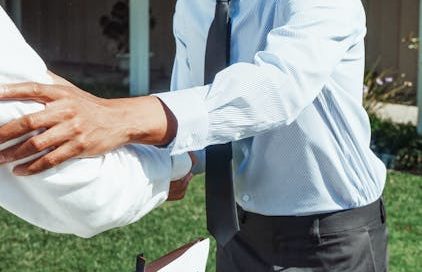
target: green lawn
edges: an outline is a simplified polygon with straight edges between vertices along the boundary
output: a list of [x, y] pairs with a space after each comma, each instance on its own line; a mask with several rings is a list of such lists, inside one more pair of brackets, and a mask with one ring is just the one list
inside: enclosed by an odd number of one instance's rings
[[[200, 176], [192, 185], [186, 199], [178, 203], [167, 204], [149, 215], [140, 222], [124, 228], [108, 232], [92, 239], [86, 240], [68, 236], [51, 234], [33, 227], [10, 215], [4, 211], [0, 211], [0, 271], [10, 272], [15, 271], [23, 272], [28, 271], [133, 271], [135, 254], [145, 252], [148, 258], [153, 259], [182, 244], [201, 236], [208, 236], [205, 227], [203, 182]], [[389, 212], [390, 250], [390, 271], [420, 271], [422, 264], [422, 177], [399, 173], [390, 173], [388, 184], [385, 196]], [[209, 271], [213, 271], [214, 260], [214, 249], [210, 256]]]

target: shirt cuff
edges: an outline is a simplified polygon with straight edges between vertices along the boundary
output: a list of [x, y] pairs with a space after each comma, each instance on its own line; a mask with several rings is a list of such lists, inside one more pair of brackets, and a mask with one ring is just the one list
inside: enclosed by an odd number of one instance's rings
[[191, 170], [192, 166], [192, 162], [190, 156], [186, 153], [182, 154], [173, 156], [171, 157], [172, 161], [172, 168], [171, 181], [176, 181], [181, 179], [187, 175]]
[[203, 98], [203, 94], [208, 92], [210, 86], [206, 85], [207, 86], [196, 87], [188, 89], [171, 92], [153, 94], [160, 99], [171, 111], [177, 119], [178, 125], [177, 133], [175, 138], [167, 147], [170, 151], [172, 155], [177, 155], [191, 151], [201, 150], [207, 146], [208, 128], [208, 112], [206, 104]]

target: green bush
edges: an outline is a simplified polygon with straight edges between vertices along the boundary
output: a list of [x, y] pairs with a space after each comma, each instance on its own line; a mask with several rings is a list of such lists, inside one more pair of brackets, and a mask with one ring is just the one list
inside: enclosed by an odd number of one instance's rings
[[407, 146], [399, 150], [397, 157], [397, 164], [395, 168], [398, 170], [407, 171], [413, 171], [420, 174], [422, 173], [422, 137], [418, 137], [411, 140]]
[[[422, 136], [417, 134], [416, 127], [410, 124], [396, 124], [388, 120], [384, 120], [379, 118], [374, 115], [370, 115], [372, 131], [372, 137], [371, 146], [375, 153], [386, 163], [388, 167], [398, 170], [415, 172], [416, 173], [422, 174]], [[389, 156], [393, 158], [394, 162], [388, 160]]]

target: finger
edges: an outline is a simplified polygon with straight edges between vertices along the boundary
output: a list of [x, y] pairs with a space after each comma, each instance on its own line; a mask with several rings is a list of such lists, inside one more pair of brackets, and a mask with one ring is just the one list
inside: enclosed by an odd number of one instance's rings
[[8, 141], [22, 136], [30, 132], [40, 129], [49, 128], [64, 120], [68, 119], [72, 117], [73, 113], [65, 109], [55, 109], [51, 108], [43, 111], [27, 115], [20, 118], [12, 121], [0, 127], [0, 144], [4, 143]]
[[67, 143], [61, 146], [40, 158], [30, 162], [20, 165], [16, 166], [13, 170], [14, 174], [20, 176], [25, 176], [34, 175], [57, 166], [70, 159], [76, 157], [80, 153], [77, 147], [77, 145], [71, 142], [67, 142]]
[[8, 163], [20, 160], [36, 154], [45, 150], [49, 148], [53, 148], [61, 145], [70, 139], [64, 125], [59, 125], [52, 128], [23, 142], [8, 148], [4, 150], [0, 151], [0, 164]]
[[42, 103], [46, 103], [63, 98], [67, 96], [67, 88], [69, 87], [58, 85], [47, 85], [30, 82], [25, 83], [13, 84], [4, 85], [0, 85], [0, 100], [31, 100], [36, 101]]

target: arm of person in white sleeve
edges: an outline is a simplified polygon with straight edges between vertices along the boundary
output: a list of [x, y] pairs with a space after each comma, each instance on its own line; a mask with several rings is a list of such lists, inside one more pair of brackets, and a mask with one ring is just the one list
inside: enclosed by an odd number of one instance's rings
[[[13, 166], [22, 162], [0, 166], [0, 206], [30, 223], [53, 232], [73, 234], [87, 238], [107, 230], [133, 223], [164, 202], [168, 198], [170, 180], [179, 180], [190, 171], [191, 161], [188, 155], [170, 157], [168, 150], [144, 145], [129, 145], [97, 157], [71, 160], [58, 167], [34, 176], [19, 177], [12, 174]], [[0, 84], [15, 83], [26, 81], [33, 81], [46, 84], [53, 83], [44, 63], [25, 41], [4, 11], [0, 8], [0, 35], [2, 39], [0, 46]], [[34, 102], [0, 101], [0, 126], [23, 115], [43, 110], [45, 106]], [[17, 142], [0, 145], [0, 150]]]

